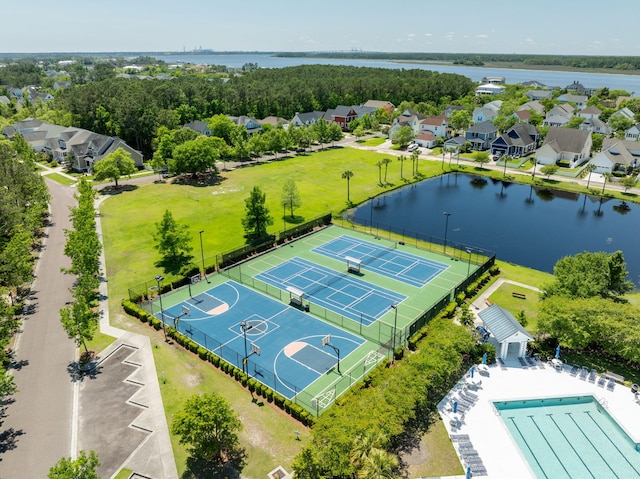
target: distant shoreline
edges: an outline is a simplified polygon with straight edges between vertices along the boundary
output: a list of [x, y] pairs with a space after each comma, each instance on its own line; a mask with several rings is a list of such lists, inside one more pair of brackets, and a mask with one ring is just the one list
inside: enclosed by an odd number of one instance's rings
[[[85, 58], [98, 57], [128, 57], [151, 56], [157, 57], [181, 55], [195, 57], [209, 55], [231, 56], [236, 55], [263, 55], [276, 57], [334, 59], [338, 58], [358, 60], [378, 60], [401, 64], [441, 65], [480, 68], [541, 71], [574, 72], [594, 73], [617, 75], [640, 75], [640, 69], [629, 69], [578, 67], [563, 65], [532, 64], [521, 61], [499, 61], [486, 59], [482, 57], [510, 57], [510, 55], [494, 54], [469, 54], [465, 53], [455, 54], [426, 54], [406, 52], [303, 52], [251, 51], [218, 51], [205, 49], [197, 51], [113, 52], [0, 52], [0, 60], [17, 60], [30, 58], [43, 59], [57, 59], [79, 57]], [[601, 56], [577, 55], [519, 55], [515, 54], [511, 57], [518, 58], [528, 57], [547, 58], [556, 57], [560, 58], [581, 57], [593, 59], [606, 58]], [[465, 60], [471, 57], [476, 57], [482, 63], [457, 62], [450, 58], [459, 58]], [[443, 60], [413, 58], [426, 55], [441, 56]], [[618, 59], [638, 60], [640, 57], [628, 56], [622, 56]]]

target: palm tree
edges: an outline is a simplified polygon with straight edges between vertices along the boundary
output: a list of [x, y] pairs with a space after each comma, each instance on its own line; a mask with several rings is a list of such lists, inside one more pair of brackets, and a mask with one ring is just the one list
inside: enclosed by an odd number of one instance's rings
[[347, 170], [342, 173], [342, 179], [346, 179], [347, 181], [347, 202], [350, 203], [350, 180], [354, 175], [352, 171], [348, 170]]
[[588, 179], [586, 187], [588, 189], [589, 187], [591, 175], [592, 172], [597, 168], [595, 164], [589, 163], [586, 167], [585, 169], [588, 171]]
[[379, 171], [379, 185], [382, 185], [382, 178], [381, 171], [383, 163], [383, 162], [384, 161], [380, 160], [376, 162], [376, 166], [378, 167]]
[[415, 166], [415, 170], [414, 175], [418, 176], [418, 166], [419, 154], [417, 150], [416, 149], [413, 153], [412, 151], [412, 161], [413, 161]]
[[401, 169], [400, 176], [402, 180], [403, 178], [403, 164], [407, 159], [404, 155], [400, 155], [397, 160], [401, 162]]
[[531, 159], [531, 161], [533, 165], [532, 182], [535, 180], [536, 168], [538, 162], [536, 158], [535, 157]]
[[384, 436], [378, 431], [369, 431], [369, 432], [356, 436], [353, 441], [349, 455], [350, 461], [356, 470], [360, 470], [364, 465], [372, 449], [382, 447], [385, 441]]
[[395, 479], [398, 477], [395, 473], [398, 467], [398, 461], [397, 457], [382, 449], [372, 448], [369, 453], [363, 465], [358, 474], [358, 479]]
[[390, 164], [392, 160], [388, 158], [384, 158], [382, 161], [382, 162], [385, 167], [384, 182], [386, 185], [387, 181], [387, 175], [389, 162]]

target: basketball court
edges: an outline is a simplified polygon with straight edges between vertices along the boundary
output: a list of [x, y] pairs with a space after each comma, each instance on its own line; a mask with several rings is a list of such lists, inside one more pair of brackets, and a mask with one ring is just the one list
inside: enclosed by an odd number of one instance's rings
[[[356, 374], [350, 367], [364, 355], [371, 353], [364, 339], [263, 295], [233, 281], [226, 281], [155, 314], [160, 319], [163, 315], [167, 324], [175, 327], [183, 334], [240, 369], [246, 370], [251, 378], [255, 378], [287, 398], [292, 399], [301, 391], [322, 378], [328, 379], [327, 384], [343, 375]], [[373, 352], [376, 363], [382, 358]]]
[[454, 290], [479, 268], [470, 255], [447, 256], [390, 240], [333, 225], [211, 275], [202, 282], [196, 274], [189, 286], [165, 293], [146, 304], [153, 314], [203, 347], [278, 393], [318, 415], [385, 358], [390, 358], [392, 349], [405, 342], [416, 324], [425, 322], [425, 312], [438, 310], [452, 300]]

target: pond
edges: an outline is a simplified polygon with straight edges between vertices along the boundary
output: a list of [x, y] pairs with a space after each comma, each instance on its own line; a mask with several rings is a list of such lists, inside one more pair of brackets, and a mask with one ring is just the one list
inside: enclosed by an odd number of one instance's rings
[[611, 252], [622, 250], [630, 273], [629, 277], [637, 288], [640, 284], [640, 250], [636, 236], [640, 230], [640, 209], [638, 205], [617, 200], [509, 183], [473, 175], [453, 173], [410, 185], [373, 199], [349, 213], [350, 218], [356, 223], [392, 231], [410, 236], [431, 237], [434, 242], [443, 243], [446, 236], [448, 245], [459, 243], [496, 252], [497, 259], [552, 273], [554, 265], [561, 257], [587, 251], [600, 251]]

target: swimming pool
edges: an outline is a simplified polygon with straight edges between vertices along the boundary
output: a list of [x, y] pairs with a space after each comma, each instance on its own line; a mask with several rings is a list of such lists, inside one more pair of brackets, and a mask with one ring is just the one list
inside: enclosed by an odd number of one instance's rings
[[537, 478], [544, 479], [585, 478], [604, 479], [612, 478], [617, 479], [640, 478], [640, 445], [632, 441], [624, 431], [593, 396], [571, 397], [493, 402], [494, 406]]

